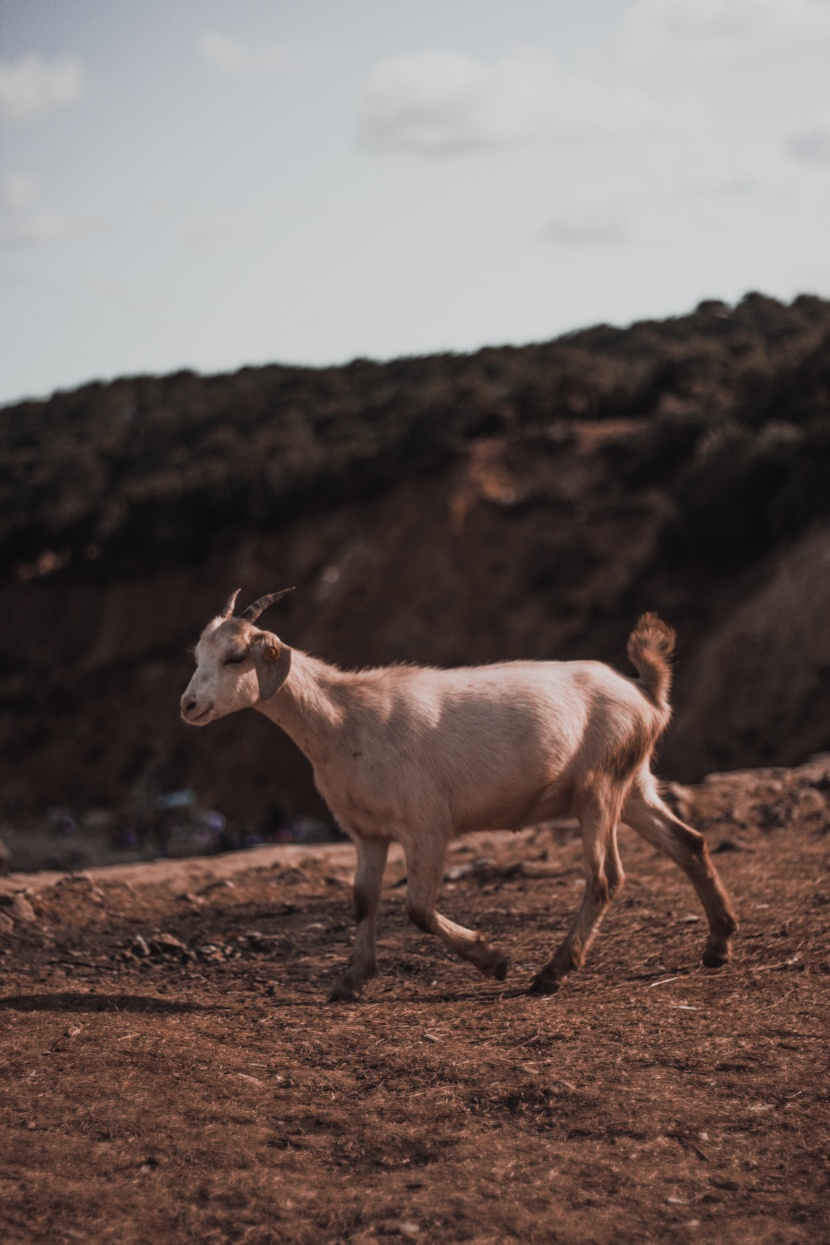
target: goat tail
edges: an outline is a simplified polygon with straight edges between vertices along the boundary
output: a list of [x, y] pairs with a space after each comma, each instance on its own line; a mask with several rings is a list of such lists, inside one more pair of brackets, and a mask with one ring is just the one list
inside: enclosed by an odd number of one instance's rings
[[670, 658], [675, 646], [676, 632], [655, 613], [646, 613], [640, 617], [628, 641], [627, 654], [640, 675], [640, 686], [667, 719], [670, 712], [669, 700], [672, 678]]

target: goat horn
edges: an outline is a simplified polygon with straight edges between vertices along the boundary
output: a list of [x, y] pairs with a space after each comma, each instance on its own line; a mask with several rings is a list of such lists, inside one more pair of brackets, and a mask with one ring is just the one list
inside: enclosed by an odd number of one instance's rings
[[255, 622], [262, 613], [268, 608], [290, 592], [294, 591], [293, 587], [261, 597], [243, 611], [240, 617], [245, 619], [251, 622]]
[[235, 606], [235, 605], [241, 589], [237, 589], [229, 598], [219, 616], [222, 620], [232, 618]]

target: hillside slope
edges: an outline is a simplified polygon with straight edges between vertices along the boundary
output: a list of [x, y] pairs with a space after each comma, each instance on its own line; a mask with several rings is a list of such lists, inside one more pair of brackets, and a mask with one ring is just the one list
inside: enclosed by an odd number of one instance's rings
[[128, 378], [0, 411], [0, 560], [4, 608], [0, 613], [0, 744], [4, 753], [2, 815], [15, 820], [52, 806], [129, 808], [155, 791], [192, 786], [203, 803], [255, 828], [275, 804], [295, 814], [319, 809], [307, 766], [286, 739], [254, 714], [238, 715], [201, 732], [187, 731], [177, 720], [177, 699], [189, 676], [187, 646], [235, 586], [249, 598], [292, 582], [298, 589], [270, 618], [285, 641], [350, 666], [405, 660], [447, 664], [522, 657], [599, 657], [625, 668], [625, 638], [641, 609], [661, 610], [680, 631], [675, 722], [661, 750], [661, 771], [686, 781], [725, 766], [796, 762], [830, 744], [830, 306], [803, 296], [789, 307], [753, 294], [734, 309], [709, 302], [687, 317], [620, 330], [599, 327], [544, 345], [322, 370], [271, 367], [219, 377]]

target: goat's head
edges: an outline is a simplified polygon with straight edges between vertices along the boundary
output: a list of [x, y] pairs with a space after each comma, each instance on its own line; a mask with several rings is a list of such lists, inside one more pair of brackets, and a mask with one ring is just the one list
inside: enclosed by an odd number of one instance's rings
[[287, 678], [291, 662], [291, 650], [271, 632], [260, 630], [254, 625], [261, 613], [293, 589], [286, 589], [257, 600], [238, 616], [233, 615], [239, 589], [229, 599], [224, 608], [205, 628], [195, 648], [197, 668], [181, 699], [181, 716], [187, 724], [200, 726], [274, 696]]

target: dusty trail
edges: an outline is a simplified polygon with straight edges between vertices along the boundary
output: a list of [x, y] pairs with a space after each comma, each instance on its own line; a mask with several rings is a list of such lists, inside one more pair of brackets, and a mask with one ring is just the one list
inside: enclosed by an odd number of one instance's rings
[[462, 841], [451, 854], [442, 905], [457, 919], [486, 929], [514, 961], [505, 985], [487, 983], [406, 922], [399, 857], [388, 868], [380, 941], [382, 974], [358, 1006], [326, 1006], [324, 995], [347, 951], [351, 931], [350, 848], [274, 848], [227, 858], [0, 880], [0, 1237], [6, 1242], [348, 1242], [393, 1238], [443, 1242], [706, 1241], [793, 1243], [830, 1239], [830, 1043], [830, 766], [827, 759], [802, 768], [728, 775], [675, 794], [705, 831], [743, 922], [733, 965], [715, 972], [698, 967], [704, 927], [695, 899], [679, 872], [626, 832], [621, 846], [628, 881], [582, 974], [551, 1000], [518, 994], [572, 916], [580, 886], [580, 844], [568, 827]]

